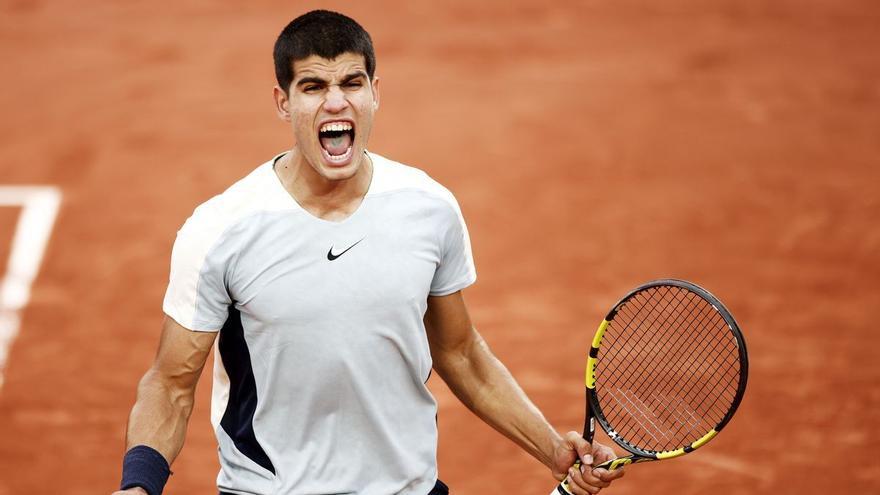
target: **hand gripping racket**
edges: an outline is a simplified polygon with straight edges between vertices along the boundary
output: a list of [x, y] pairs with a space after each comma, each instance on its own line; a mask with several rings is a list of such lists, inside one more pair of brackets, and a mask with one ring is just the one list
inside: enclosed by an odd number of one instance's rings
[[[593, 467], [613, 470], [629, 464], [678, 457], [705, 445], [728, 423], [739, 405], [746, 387], [748, 368], [747, 352], [743, 337], [733, 317], [717, 298], [701, 287], [683, 280], [665, 279], [650, 282], [634, 289], [615, 305], [600, 325], [593, 339], [586, 367], [586, 416], [583, 437], [592, 444], [596, 420], [610, 438], [631, 454]], [[550, 495], [570, 495], [567, 478]]]

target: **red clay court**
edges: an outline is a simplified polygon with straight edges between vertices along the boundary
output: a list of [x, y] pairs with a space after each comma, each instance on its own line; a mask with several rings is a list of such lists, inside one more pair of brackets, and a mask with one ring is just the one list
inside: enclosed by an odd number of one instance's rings
[[[880, 493], [880, 467], [870, 446], [880, 444], [880, 372], [875, 311], [880, 305], [880, 3], [865, 1], [724, 1], [444, 2], [254, 2], [238, 6], [202, 0], [103, 2], [0, 0], [0, 58], [4, 66], [0, 104], [0, 186], [41, 185], [57, 187], [63, 196], [54, 227], [6, 363], [0, 397], [0, 495], [110, 493], [118, 484], [125, 424], [138, 381], [156, 350], [171, 245], [176, 231], [194, 207], [291, 144], [289, 131], [272, 111], [272, 45], [280, 29], [296, 15], [317, 6], [341, 10], [364, 24], [376, 43], [382, 99], [370, 150], [426, 170], [457, 194], [471, 233], [480, 281], [465, 293], [478, 328], [552, 423], [562, 430], [581, 428], [583, 358], [596, 325], [619, 295], [643, 281], [665, 277], [691, 279], [717, 294], [736, 316], [748, 340], [751, 362], [749, 389], [737, 415], [717, 440], [691, 456], [632, 468], [608, 493], [807, 493]], [[440, 474], [456, 494], [547, 494], [555, 483], [546, 469], [474, 417], [436, 379], [432, 384], [440, 404]], [[210, 374], [204, 374], [187, 441], [166, 494], [214, 494], [217, 457], [209, 420]], [[21, 206], [0, 205], [0, 271], [6, 266]]]

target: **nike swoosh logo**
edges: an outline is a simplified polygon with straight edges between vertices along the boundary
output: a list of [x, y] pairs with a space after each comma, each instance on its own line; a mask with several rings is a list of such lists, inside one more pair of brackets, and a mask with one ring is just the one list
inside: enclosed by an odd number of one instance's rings
[[333, 254], [333, 247], [331, 247], [327, 254], [327, 258], [329, 261], [333, 261], [341, 256], [351, 249], [363, 240], [365, 239], [362, 238], [338, 254]]

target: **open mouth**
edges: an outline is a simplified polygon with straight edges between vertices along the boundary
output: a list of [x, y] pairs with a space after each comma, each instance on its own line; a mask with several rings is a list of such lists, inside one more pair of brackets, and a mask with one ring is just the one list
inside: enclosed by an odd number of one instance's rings
[[335, 121], [326, 123], [322, 125], [319, 131], [319, 140], [323, 149], [325, 157], [332, 162], [341, 163], [347, 161], [351, 156], [355, 133], [353, 123], [346, 121]]

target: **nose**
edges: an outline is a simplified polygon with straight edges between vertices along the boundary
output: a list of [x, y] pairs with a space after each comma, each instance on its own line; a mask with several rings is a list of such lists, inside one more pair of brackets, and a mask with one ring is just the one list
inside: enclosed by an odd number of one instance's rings
[[344, 92], [336, 85], [334, 85], [329, 87], [324, 104], [325, 111], [332, 113], [337, 113], [345, 109], [348, 105]]

